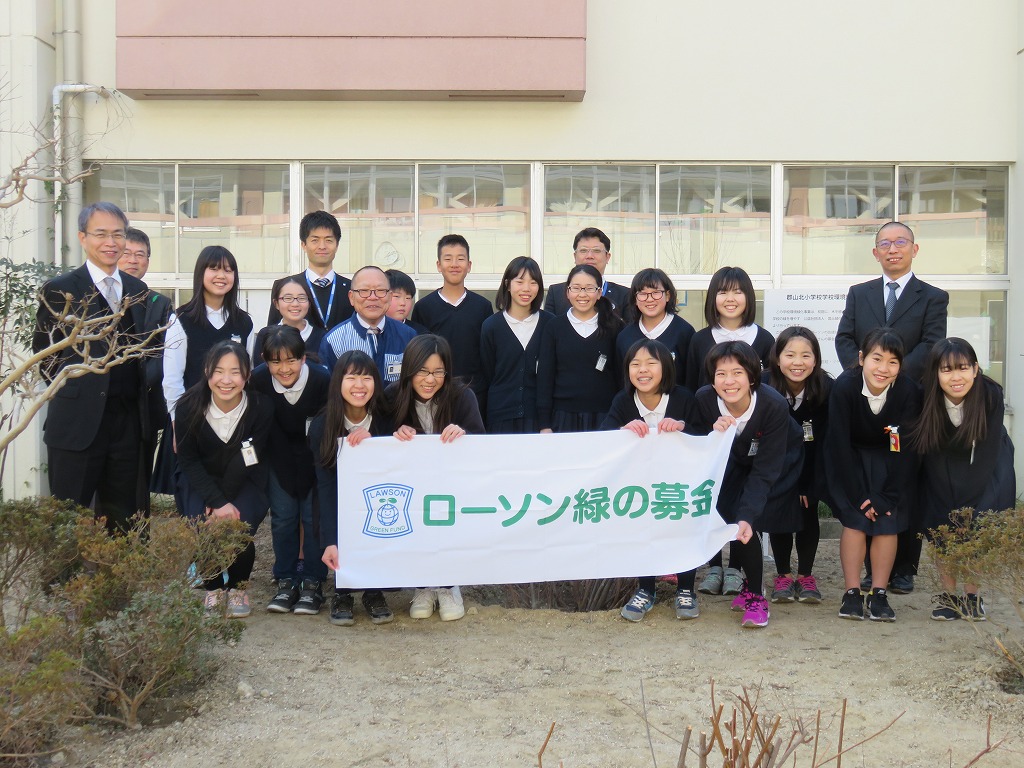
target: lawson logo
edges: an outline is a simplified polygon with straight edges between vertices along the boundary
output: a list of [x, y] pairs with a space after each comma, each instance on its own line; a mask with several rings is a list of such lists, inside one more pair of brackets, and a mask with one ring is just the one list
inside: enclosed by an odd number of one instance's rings
[[363, 529], [365, 535], [378, 538], [392, 538], [410, 534], [412, 530], [409, 508], [413, 493], [413, 487], [397, 484], [382, 484], [364, 488], [362, 492], [366, 503], [367, 514]]

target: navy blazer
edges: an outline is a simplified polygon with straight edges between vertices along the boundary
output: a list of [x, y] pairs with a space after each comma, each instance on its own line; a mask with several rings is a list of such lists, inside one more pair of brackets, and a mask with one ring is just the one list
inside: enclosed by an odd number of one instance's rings
[[949, 296], [947, 292], [911, 276], [897, 302], [890, 320], [886, 323], [884, 302], [885, 288], [881, 277], [851, 287], [835, 339], [835, 345], [839, 361], [845, 370], [858, 366], [858, 354], [862, 341], [871, 330], [888, 325], [900, 335], [905, 346], [905, 354], [902, 369], [913, 381], [920, 381], [924, 373], [928, 352], [933, 345], [946, 337], [946, 331]]

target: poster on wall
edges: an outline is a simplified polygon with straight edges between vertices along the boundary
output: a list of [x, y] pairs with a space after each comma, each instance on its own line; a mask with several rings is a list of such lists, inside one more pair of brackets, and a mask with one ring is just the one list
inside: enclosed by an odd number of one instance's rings
[[842, 371], [835, 349], [835, 337], [846, 302], [846, 290], [786, 289], [765, 289], [764, 294], [764, 327], [776, 337], [785, 329], [792, 326], [802, 326], [811, 330], [818, 338], [822, 355], [822, 367], [834, 376], [838, 376]]

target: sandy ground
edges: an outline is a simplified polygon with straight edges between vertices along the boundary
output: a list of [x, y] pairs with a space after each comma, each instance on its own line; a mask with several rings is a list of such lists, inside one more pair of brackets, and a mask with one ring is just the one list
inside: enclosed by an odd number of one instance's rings
[[[731, 703], [744, 686], [760, 686], [761, 711], [812, 721], [820, 708], [825, 732], [818, 754], [834, 749], [842, 698], [848, 699], [845, 744], [857, 742], [904, 713], [891, 729], [844, 757], [843, 766], [963, 766], [983, 748], [989, 714], [994, 737], [1010, 736], [1006, 746], [979, 761], [981, 766], [1024, 766], [1024, 696], [1005, 694], [995, 680], [989, 641], [966, 622], [930, 621], [931, 569], [920, 577], [916, 594], [892, 597], [899, 620], [894, 624], [842, 621], [836, 615], [840, 590], [837, 541], [822, 541], [817, 569], [826, 599], [822, 605], [774, 605], [768, 629], [743, 630], [726, 597], [703, 598], [698, 621], [677, 622], [667, 599], [672, 588], [665, 584], [657, 606], [640, 625], [624, 622], [615, 611], [573, 615], [550, 610], [512, 610], [466, 602], [470, 613], [460, 622], [413, 621], [406, 615], [412, 592], [397, 593], [390, 601], [398, 616], [391, 625], [373, 626], [357, 604], [357, 625], [346, 629], [328, 624], [326, 607], [319, 617], [272, 616], [261, 609], [271, 595], [268, 548], [263, 541], [251, 592], [257, 607], [238, 646], [223, 651], [224, 666], [207, 686], [182, 702], [177, 721], [135, 732], [82, 729], [56, 761], [73, 766], [179, 768], [202, 765], [283, 768], [315, 766], [533, 766], [552, 722], [557, 723], [543, 758], [543, 766], [675, 766], [685, 726], [706, 729], [710, 712], [709, 679], [715, 677], [719, 702]], [[1019, 638], [1023, 628], [1008, 601], [991, 597], [988, 631], [1007, 624]], [[648, 743], [641, 680], [654, 756]], [[810, 766], [808, 751], [798, 763]]]

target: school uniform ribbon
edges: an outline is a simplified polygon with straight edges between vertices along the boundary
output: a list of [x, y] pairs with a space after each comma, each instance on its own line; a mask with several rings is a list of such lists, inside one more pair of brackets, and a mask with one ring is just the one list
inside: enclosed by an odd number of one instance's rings
[[654, 575], [679, 572], [698, 567], [736, 535], [736, 525], [726, 525], [716, 510], [717, 497], [734, 433], [733, 429], [702, 438], [671, 432], [639, 438], [629, 431], [536, 435], [466, 435], [444, 445], [437, 436], [418, 436], [404, 443], [390, 437], [367, 439], [356, 447], [342, 446], [338, 459], [339, 587], [355, 588], [458, 584], [491, 584]]

